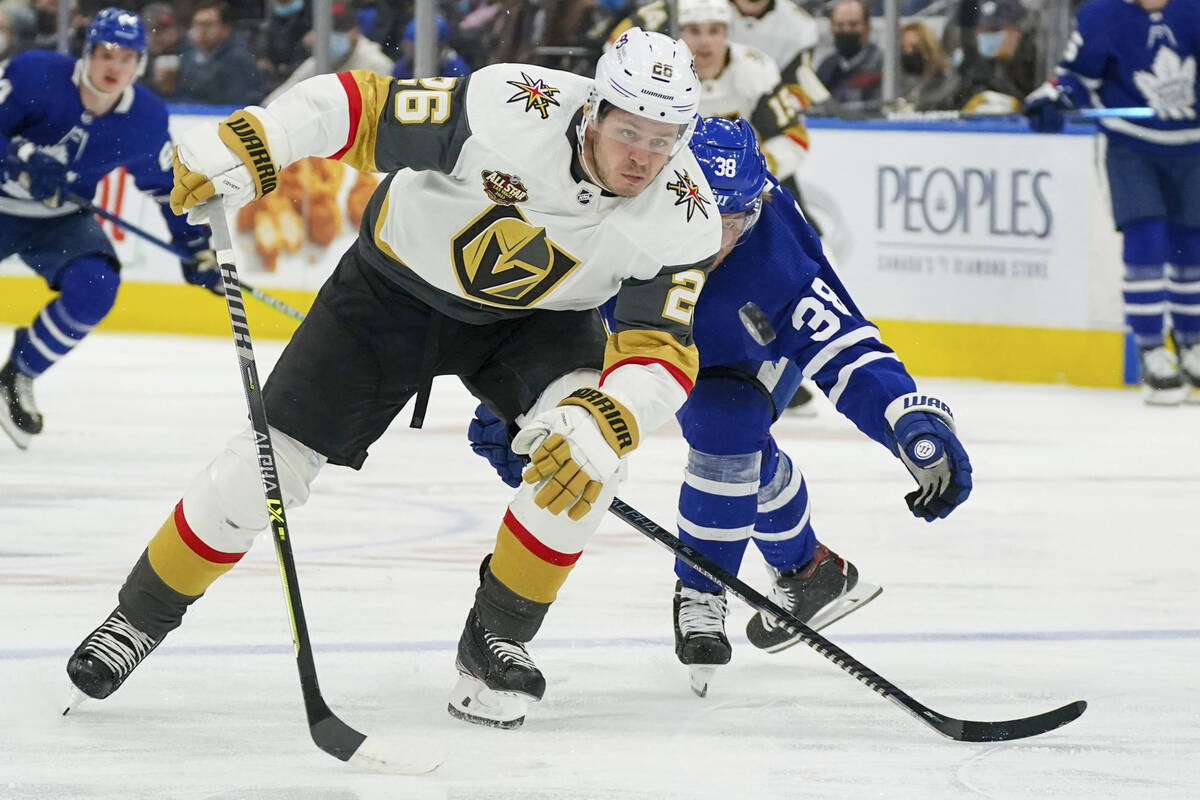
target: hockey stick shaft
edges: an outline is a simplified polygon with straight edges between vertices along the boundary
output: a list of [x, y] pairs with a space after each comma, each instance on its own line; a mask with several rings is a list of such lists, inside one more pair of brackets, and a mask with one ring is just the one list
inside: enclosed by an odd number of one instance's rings
[[328, 708], [319, 688], [312, 647], [303, 608], [295, 562], [292, 550], [279, 477], [275, 469], [275, 458], [241, 290], [239, 283], [231, 236], [222, 201], [217, 197], [209, 201], [210, 223], [223, 281], [224, 292], [255, 442], [271, 532], [279, 565], [291, 627], [303, 697], [311, 735], [318, 747], [344, 761], [349, 760], [367, 738], [343, 722]]
[[948, 717], [927, 707], [765, 597], [620, 499], [614, 497], [609, 510], [644, 535], [662, 545], [677, 557], [755, 609], [782, 622], [805, 643], [865, 685], [943, 736], [960, 741], [1002, 741], [1037, 735], [1067, 724], [1083, 713], [1087, 703], [1078, 701], [1035, 716], [1008, 721], [980, 722]]
[[[105, 219], [150, 243], [157, 246], [187, 262], [194, 262], [194, 257], [190, 252], [158, 237], [147, 231], [77, 195], [69, 194], [66, 199], [82, 209]], [[248, 292], [257, 300], [294, 319], [301, 321], [306, 317], [304, 313], [279, 299], [243, 282], [240, 285], [242, 290]]]

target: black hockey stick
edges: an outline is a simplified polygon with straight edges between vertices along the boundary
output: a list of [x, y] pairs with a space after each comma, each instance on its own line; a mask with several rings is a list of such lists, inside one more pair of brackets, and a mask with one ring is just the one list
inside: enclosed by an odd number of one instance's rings
[[788, 629], [799, 635], [802, 641], [871, 689], [892, 702], [938, 733], [957, 741], [974, 742], [1006, 741], [1034, 736], [1056, 729], [1078, 718], [1086, 708], [1086, 701], [1076, 701], [1050, 711], [1028, 717], [1003, 721], [976, 721], [957, 719], [932, 710], [906, 693], [727, 571], [618, 498], [614, 498], [609, 510], [643, 534], [667, 548], [677, 557], [761, 613], [785, 622]]
[[[68, 194], [66, 199], [88, 212], [101, 217], [124, 229], [188, 262], [194, 262], [194, 257], [186, 250], [166, 241], [114, 214], [75, 194]], [[245, 283], [241, 283], [241, 288], [249, 293], [257, 300], [294, 319], [301, 321], [306, 317], [304, 313], [279, 299]]]
[[420, 774], [434, 770], [443, 759], [440, 754], [418, 745], [402, 747], [363, 734], [347, 725], [329, 709], [319, 688], [312, 646], [302, 605], [295, 562], [292, 551], [279, 478], [274, 466], [276, 462], [252, 346], [251, 337], [238, 278], [231, 238], [222, 200], [219, 196], [209, 201], [208, 208], [214, 243], [223, 280], [225, 298], [240, 366], [241, 376], [255, 440], [271, 531], [279, 564], [292, 631], [302, 692], [311, 736], [318, 747], [341, 760], [378, 770], [408, 774]]

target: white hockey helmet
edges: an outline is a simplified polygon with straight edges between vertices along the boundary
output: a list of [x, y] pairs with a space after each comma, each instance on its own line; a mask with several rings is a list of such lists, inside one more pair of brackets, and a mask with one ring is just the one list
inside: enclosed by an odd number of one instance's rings
[[678, 22], [679, 26], [708, 22], [719, 22], [728, 26], [732, 21], [733, 10], [728, 0], [678, 0], [677, 5]]
[[579, 141], [582, 146], [586, 128], [600, 118], [603, 103], [609, 103], [630, 113], [650, 120], [679, 125], [679, 135], [671, 152], [672, 156], [688, 144], [696, 123], [702, 85], [695, 70], [691, 51], [683, 41], [677, 41], [661, 33], [649, 32], [636, 27], [626, 30], [600, 58], [578, 132]]

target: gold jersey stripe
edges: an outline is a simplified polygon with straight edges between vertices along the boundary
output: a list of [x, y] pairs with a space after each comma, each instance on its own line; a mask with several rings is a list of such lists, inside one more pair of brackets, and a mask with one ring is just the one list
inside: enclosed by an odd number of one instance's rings
[[375, 157], [377, 135], [381, 114], [388, 104], [392, 79], [368, 70], [353, 70], [348, 72], [338, 73], [338, 77], [346, 91], [349, 100], [350, 134], [346, 147], [333, 156], [337, 159], [363, 172], [377, 172]]
[[618, 331], [609, 337], [605, 353], [603, 375], [622, 363], [660, 363], [689, 391], [694, 384], [699, 368], [699, 354], [694, 344], [682, 345], [671, 333], [642, 329]]

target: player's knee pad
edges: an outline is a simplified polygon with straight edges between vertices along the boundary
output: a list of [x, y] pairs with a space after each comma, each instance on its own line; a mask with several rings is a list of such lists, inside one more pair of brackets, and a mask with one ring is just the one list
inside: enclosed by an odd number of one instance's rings
[[1200, 268], [1200, 229], [1186, 228], [1175, 226], [1168, 226], [1169, 251], [1167, 260], [1178, 267], [1191, 267]]
[[734, 454], [760, 451], [765, 446], [772, 419], [772, 405], [770, 399], [747, 379], [735, 377], [703, 377], [696, 384], [686, 403], [677, 416], [685, 439], [691, 447], [704, 453], [717, 454]]
[[552, 409], [561, 401], [577, 389], [587, 386], [594, 387], [598, 386], [600, 375], [598, 370], [583, 368], [570, 371], [550, 382], [535, 401], [532, 407], [517, 417], [516, 422], [520, 426], [544, 411]]
[[[556, 554], [567, 555], [580, 553], [593, 532], [598, 527], [627, 473], [623, 462], [616, 474], [604, 482], [599, 495], [589, 511], [577, 520], [570, 519], [566, 512], [555, 514], [544, 508], [539, 508], [534, 501], [538, 485], [523, 483], [509, 507], [510, 513], [532, 537], [531, 548], [545, 547]], [[553, 560], [563, 560], [556, 555]]]
[[[207, 545], [219, 551], [233, 553], [247, 551], [256, 535], [268, 525], [268, 519], [260, 469], [260, 459], [267, 459], [256, 447], [253, 432], [246, 430], [230, 439], [225, 448], [194, 480], [183, 496], [184, 514], [190, 528]], [[310, 484], [325, 463], [325, 457], [272, 427], [270, 431], [274, 462], [263, 464], [264, 470], [279, 484], [286, 508], [300, 507], [308, 500]]]
[[1166, 220], [1159, 218], [1142, 220], [1127, 224], [1122, 228], [1123, 240], [1123, 261], [1127, 266], [1140, 267], [1152, 267], [1164, 264], [1168, 259], [1168, 237]]
[[60, 301], [63, 311], [85, 331], [100, 322], [114, 306], [120, 280], [119, 274], [107, 259], [93, 254], [76, 259], [62, 271], [58, 278], [58, 285], [61, 292]]

